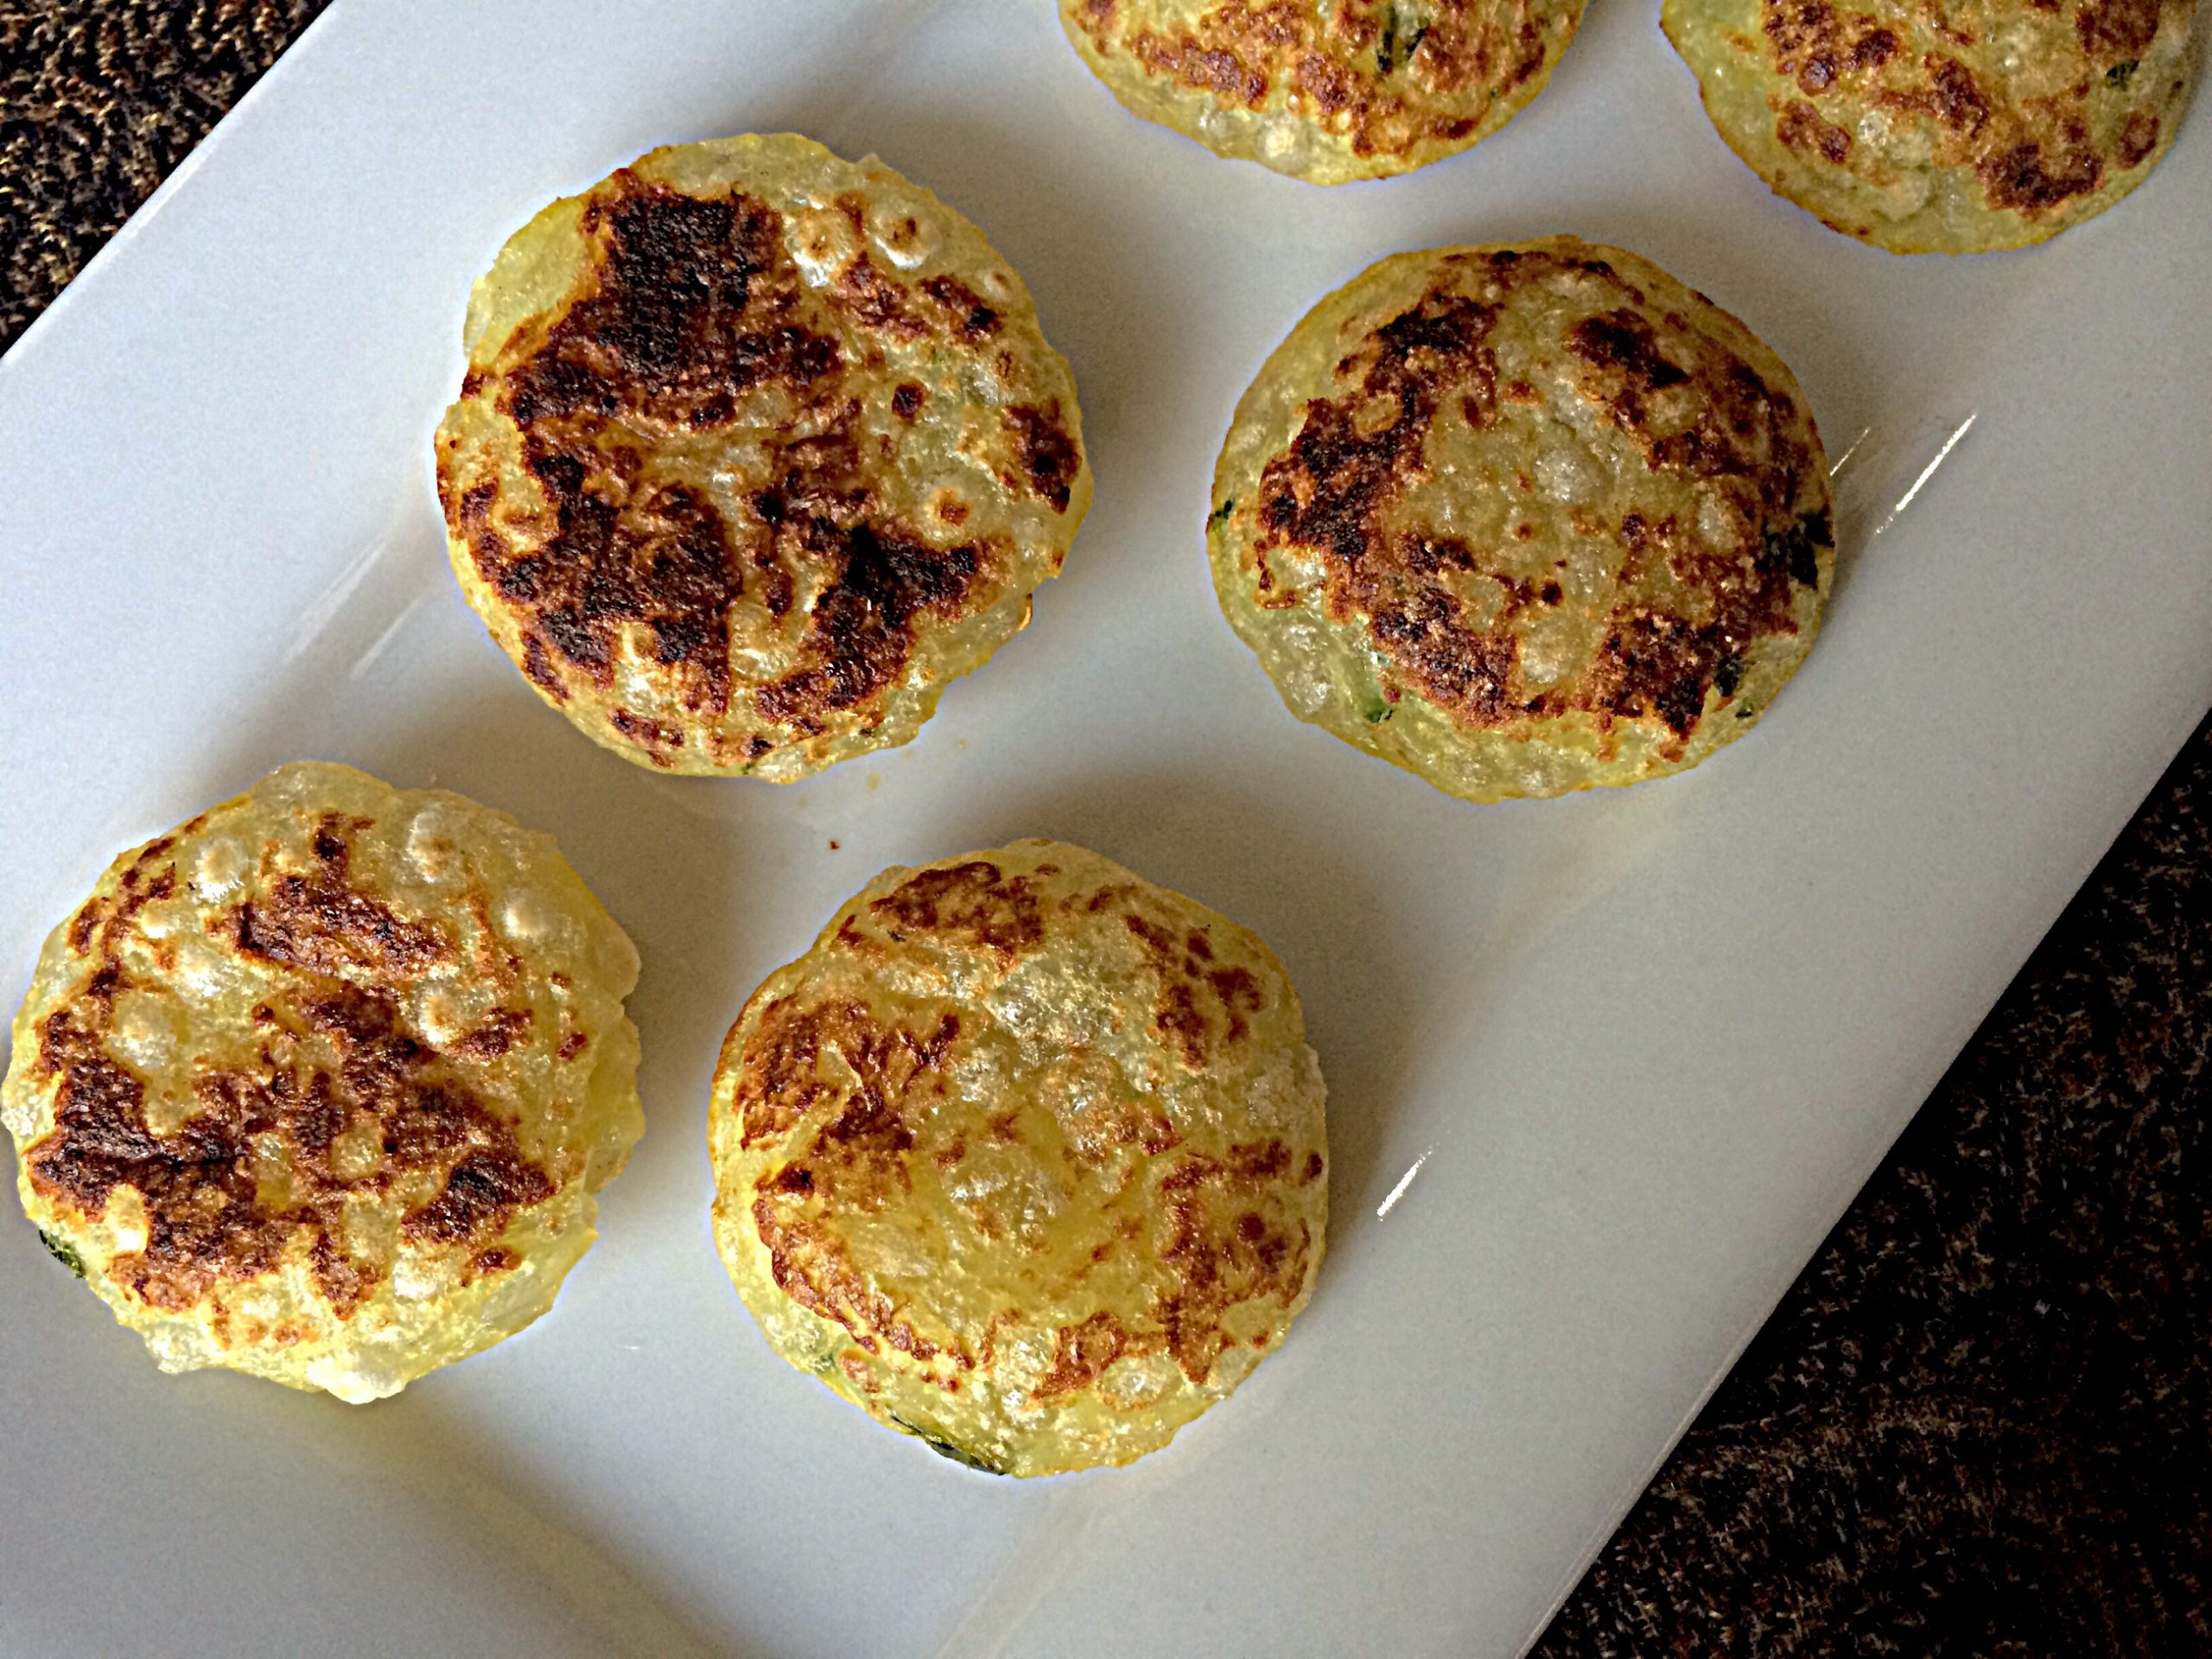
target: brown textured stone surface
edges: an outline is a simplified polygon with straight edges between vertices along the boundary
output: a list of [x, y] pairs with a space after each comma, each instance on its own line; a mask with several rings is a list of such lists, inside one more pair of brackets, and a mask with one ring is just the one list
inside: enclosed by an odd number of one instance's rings
[[[2212, 1187], [2205, 1167], [2212, 1064], [2212, 727], [2200, 732], [2011, 988], [1573, 1596], [1536, 1650], [1541, 1656], [1904, 1654], [2199, 1656], [2212, 1654]], [[0, 0], [0, 346], [11, 341], [318, 10], [316, 0]]]

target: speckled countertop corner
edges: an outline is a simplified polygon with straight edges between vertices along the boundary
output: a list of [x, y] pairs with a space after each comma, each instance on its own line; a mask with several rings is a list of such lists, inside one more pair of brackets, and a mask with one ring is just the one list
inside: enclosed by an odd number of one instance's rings
[[[2212, 723], [2199, 731], [1986, 1020], [1567, 1602], [1536, 1649], [1537, 1656], [2108, 1655], [2196, 1659], [2212, 1655], [2212, 1197], [2206, 1118], [2212, 1103]], [[321, 8], [317, 0], [0, 0], [0, 349], [12, 340]]]

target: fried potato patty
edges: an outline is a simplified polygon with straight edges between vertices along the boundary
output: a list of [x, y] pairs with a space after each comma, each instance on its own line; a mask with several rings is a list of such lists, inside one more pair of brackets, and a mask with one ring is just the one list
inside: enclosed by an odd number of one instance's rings
[[1478, 802], [1627, 783], [1686, 768], [1747, 729], [1807, 652], [1833, 575], [1832, 496], [1814, 420], [1785, 365], [1741, 323], [1637, 255], [1560, 237], [1515, 245], [1408, 252], [1382, 261], [1314, 308], [1270, 358], [1239, 404], [1216, 470], [1208, 550], [1223, 610], [1297, 715], [1459, 796]]
[[1182, 132], [1223, 156], [1254, 161], [1323, 186], [1408, 172], [1465, 149], [1497, 130], [1541, 91], [1580, 22], [1584, 0], [1059, 0], [1062, 25], [1080, 56], [1130, 112]]
[[644, 1125], [634, 1087], [638, 1038], [621, 1006], [639, 972], [632, 944], [551, 843], [499, 813], [446, 791], [399, 791], [350, 767], [302, 762], [116, 860], [86, 902], [49, 937], [13, 1029], [13, 1054], [0, 1100], [16, 1146], [21, 1200], [54, 1255], [79, 1272], [170, 1372], [219, 1365], [362, 1402], [501, 1340], [541, 1315], [594, 1236], [594, 1191], [620, 1171]]
[[774, 973], [750, 999], [723, 1046], [709, 1109], [716, 1238], [735, 1286], [777, 1351], [876, 1417], [971, 1467], [1022, 1477], [1128, 1462], [1154, 1449], [1240, 1383], [1304, 1307], [1323, 1250], [1328, 1184], [1323, 1081], [1290, 981], [1262, 941], [1219, 914], [1077, 847], [1038, 839], [879, 876], [837, 912], [805, 957]]
[[1091, 498], [1074, 386], [1065, 362], [1044, 340], [1026, 287], [970, 222], [877, 161], [849, 163], [804, 137], [777, 134], [664, 148], [540, 213], [509, 242], [475, 291], [465, 327], [468, 370], [435, 442], [452, 564], [471, 603], [539, 694], [588, 734], [633, 760], [665, 770], [793, 780], [849, 756], [911, 741], [950, 680], [976, 668], [1027, 620], [1032, 591], [1057, 572]]
[[1698, 78], [1707, 111], [1724, 139], [1773, 189], [1838, 230], [1897, 253], [1967, 252], [2037, 243], [2103, 211], [2142, 182], [2171, 143], [2186, 107], [2194, 73], [2196, 0], [1958, 0], [1914, 7], [1894, 0], [1664, 0], [1662, 26]]

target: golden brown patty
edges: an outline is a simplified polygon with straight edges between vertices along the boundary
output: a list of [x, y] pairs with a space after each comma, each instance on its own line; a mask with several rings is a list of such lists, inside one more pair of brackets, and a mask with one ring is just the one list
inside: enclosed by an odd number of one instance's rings
[[1131, 112], [1185, 133], [1224, 156], [1251, 160], [1320, 185], [1407, 172], [1469, 147], [1500, 127], [1540, 92], [1580, 22], [1584, 0], [1059, 0], [1063, 26], [1082, 58]]
[[1742, 324], [1638, 256], [1559, 237], [1513, 246], [1410, 252], [1383, 260], [1313, 308], [1271, 357], [1239, 405], [1217, 469], [1207, 542], [1219, 600], [1294, 713], [1459, 797], [1488, 801], [1633, 781], [1685, 768], [1749, 728], [1810, 647], [1833, 567], [1831, 499], [1819, 441], [1800, 390], [1784, 365]]
[[619, 1173], [643, 1127], [633, 1082], [639, 1046], [621, 1003], [638, 976], [635, 950], [548, 839], [457, 795], [395, 790], [349, 767], [296, 764], [116, 861], [84, 905], [49, 938], [13, 1030], [13, 1057], [0, 1098], [17, 1147], [21, 1198], [54, 1255], [80, 1273], [168, 1371], [224, 1365], [361, 1402], [499, 1341], [543, 1313], [594, 1236], [594, 1191]]
[[780, 134], [667, 148], [547, 208], [512, 238], [474, 295], [466, 329], [469, 369], [435, 443], [453, 565], [471, 602], [539, 693], [590, 735], [639, 763], [685, 772], [742, 772], [787, 782], [851, 755], [911, 741], [949, 680], [975, 669], [1027, 621], [1033, 588], [1057, 572], [1091, 497], [1073, 385], [1063, 359], [1045, 343], [1025, 286], [967, 219], [874, 160], [849, 164], [808, 139]]
[[1666, 0], [1662, 16], [1668, 35], [1699, 77], [1707, 110], [1724, 138], [1775, 190], [1840, 231], [1897, 253], [1963, 252], [2033, 244], [2101, 212], [2141, 183], [2173, 140], [2189, 99], [2195, 53], [2195, 0], [1955, 0], [1913, 7], [1889, 0], [1834, 5], [1827, 0]]
[[1224, 917], [1086, 850], [1047, 841], [1027, 841], [919, 868], [887, 870], [840, 910], [805, 957], [773, 974], [751, 998], [724, 1045], [709, 1110], [716, 1236], [733, 1280], [776, 1351], [880, 1420], [975, 1467], [1024, 1477], [1130, 1460], [1154, 1449], [1243, 1381], [1305, 1305], [1324, 1247], [1327, 1187], [1323, 1082], [1293, 986], [1262, 942]]

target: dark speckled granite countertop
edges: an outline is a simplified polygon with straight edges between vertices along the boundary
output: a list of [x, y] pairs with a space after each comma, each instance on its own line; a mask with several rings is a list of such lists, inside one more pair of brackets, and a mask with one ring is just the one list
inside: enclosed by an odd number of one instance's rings
[[[1561, 1611], [1537, 1649], [1540, 1656], [1866, 1654], [2212, 1656], [2212, 725], [2200, 730], [1985, 1023]], [[13, 340], [321, 8], [314, 0], [0, 0], [0, 348]]]

